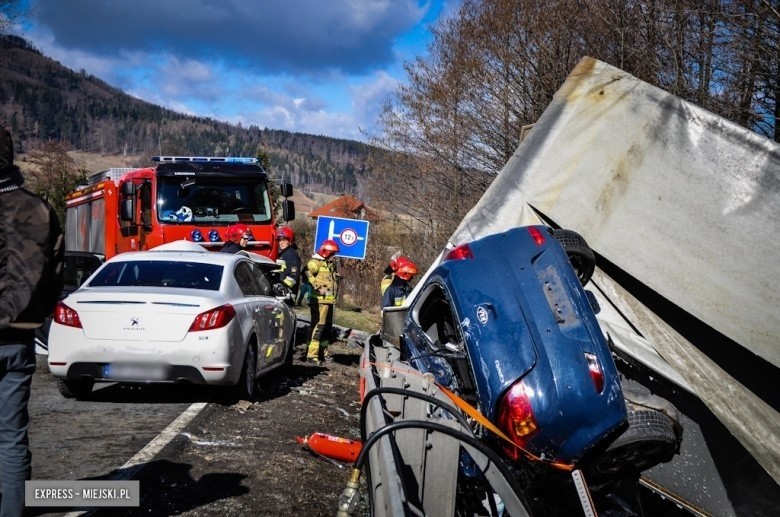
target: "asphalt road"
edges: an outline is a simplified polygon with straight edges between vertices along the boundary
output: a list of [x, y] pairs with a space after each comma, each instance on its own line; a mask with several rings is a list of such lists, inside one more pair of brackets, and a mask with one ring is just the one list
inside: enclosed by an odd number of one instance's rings
[[121, 386], [114, 384], [96, 384], [91, 399], [86, 401], [63, 398], [58, 391], [55, 378], [49, 373], [45, 355], [38, 355], [38, 369], [33, 378], [30, 405], [30, 443], [32, 455], [32, 478], [39, 480], [66, 480], [111, 479], [117, 475], [117, 471], [131, 460], [186, 410], [194, 404], [207, 402], [212, 393], [207, 389], [191, 386]]
[[[30, 440], [33, 457], [33, 480], [60, 480], [127, 479], [133, 476], [136, 467], [152, 460], [168, 439], [179, 434], [186, 422], [213, 398], [220, 398], [213, 388], [182, 385], [124, 386], [98, 383], [88, 401], [66, 399], [59, 394], [55, 380], [48, 371], [46, 356], [38, 356], [38, 370], [34, 376], [30, 406], [31, 421]], [[780, 500], [777, 486], [707, 411], [684, 393], [658, 391], [686, 414], [682, 452], [676, 465], [688, 464], [699, 465], [694, 481], [676, 471], [673, 464], [659, 466], [646, 473], [648, 478], [668, 486], [687, 480], [688, 500], [697, 503], [721, 501], [722, 505], [713, 515], [773, 515]], [[247, 422], [252, 426], [267, 427], [270, 414], [290, 414], [302, 392], [288, 389], [292, 396], [274, 395], [256, 409], [260, 423]], [[281, 445], [271, 440], [272, 453], [278, 449], [293, 457], [299, 447], [285, 443]], [[662, 511], [650, 510], [649, 515], [674, 515], [674, 506], [657, 501]], [[256, 489], [248, 492], [254, 498], [267, 490], [267, 479], [259, 476]], [[294, 435], [304, 435], [311, 430], [307, 428], [276, 431], [287, 440]], [[241, 471], [248, 481], [255, 477], [257, 468], [253, 465]], [[704, 449], [720, 452], [710, 465], [702, 460], [708, 457]], [[63, 515], [39, 507], [32, 515]], [[273, 405], [287, 401], [288, 406], [274, 409]], [[328, 404], [323, 404], [323, 411], [333, 408]], [[309, 372], [305, 367], [299, 367], [300, 372]], [[276, 387], [280, 380], [269, 381]], [[201, 427], [216, 424], [200, 423]]]

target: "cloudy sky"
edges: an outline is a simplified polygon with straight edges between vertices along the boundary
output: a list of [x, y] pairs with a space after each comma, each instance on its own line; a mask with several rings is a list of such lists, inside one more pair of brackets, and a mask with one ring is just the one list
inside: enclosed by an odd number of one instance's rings
[[402, 63], [424, 55], [431, 23], [450, 12], [458, 0], [29, 0], [30, 13], [13, 32], [31, 41], [44, 54], [75, 70], [83, 70], [134, 96], [183, 113], [211, 117], [222, 121], [364, 141], [377, 131], [375, 123], [381, 102], [404, 78]]

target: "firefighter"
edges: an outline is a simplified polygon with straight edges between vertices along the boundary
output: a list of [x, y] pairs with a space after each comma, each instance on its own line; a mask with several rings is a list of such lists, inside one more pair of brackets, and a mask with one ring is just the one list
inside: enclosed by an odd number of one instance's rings
[[309, 303], [311, 320], [306, 360], [315, 364], [330, 360], [328, 353], [328, 347], [332, 330], [334, 308], [337, 292], [337, 277], [333, 260], [335, 254], [339, 252], [339, 247], [335, 241], [328, 239], [322, 243], [318, 250], [307, 263], [305, 274], [313, 290]]
[[380, 282], [380, 296], [383, 296], [386, 290], [390, 285], [395, 275], [395, 273], [399, 266], [405, 262], [409, 262], [409, 259], [396, 253], [392, 256], [388, 266], [384, 269], [384, 275]]
[[417, 265], [408, 258], [398, 264], [393, 278], [390, 284], [383, 294], [382, 304], [382, 308], [396, 306], [401, 306], [412, 289], [410, 283], [412, 279], [418, 272]]
[[393, 255], [388, 265], [383, 272], [383, 275], [380, 281], [380, 296], [383, 296], [385, 291], [389, 286], [392, 281], [395, 271], [397, 267], [396, 262], [397, 256]]
[[300, 284], [301, 262], [294, 240], [295, 239], [294, 232], [291, 227], [286, 226], [278, 228], [276, 236], [280, 250], [277, 261], [280, 266], [279, 273], [279, 279], [290, 291], [292, 295], [290, 302], [292, 305], [297, 298]]
[[251, 238], [251, 232], [247, 226], [239, 223], [228, 227], [225, 234], [225, 242], [220, 249], [220, 252], [229, 253], [236, 253], [246, 248], [248, 243]]

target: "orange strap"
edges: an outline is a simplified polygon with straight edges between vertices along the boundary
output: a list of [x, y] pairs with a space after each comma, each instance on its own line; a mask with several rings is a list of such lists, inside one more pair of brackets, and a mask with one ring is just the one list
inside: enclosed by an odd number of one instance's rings
[[[433, 383], [462, 411], [475, 420], [481, 425], [509, 444], [519, 449], [530, 460], [546, 464], [558, 469], [571, 472], [576, 467], [573, 464], [544, 459], [535, 455], [519, 446], [474, 407], [466, 401], [456, 394], [438, 383]], [[391, 368], [389, 369], [399, 371], [393, 368], [391, 363], [373, 363], [372, 361], [371, 366], [381, 366]], [[405, 369], [404, 373], [413, 373], [421, 375], [423, 374], [415, 370], [407, 371]]]

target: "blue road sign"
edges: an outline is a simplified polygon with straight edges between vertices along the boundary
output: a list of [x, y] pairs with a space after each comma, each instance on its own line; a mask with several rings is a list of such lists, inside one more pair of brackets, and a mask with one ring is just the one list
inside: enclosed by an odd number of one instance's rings
[[364, 260], [366, 252], [369, 222], [364, 220], [318, 216], [315, 238], [315, 250], [317, 250], [325, 240], [332, 239], [338, 244], [340, 251], [336, 256], [348, 258]]

